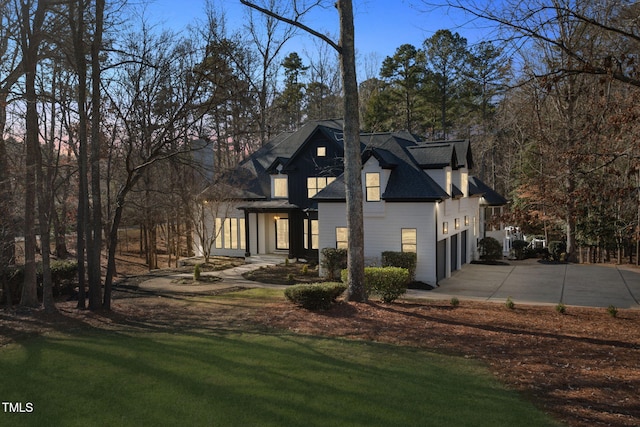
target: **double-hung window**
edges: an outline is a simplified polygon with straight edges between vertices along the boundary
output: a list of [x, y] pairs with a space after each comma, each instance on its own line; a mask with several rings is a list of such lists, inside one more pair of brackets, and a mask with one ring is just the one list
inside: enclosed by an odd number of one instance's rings
[[347, 249], [348, 247], [348, 231], [347, 227], [336, 227], [336, 248], [339, 249]]
[[366, 202], [375, 202], [380, 201], [381, 194], [380, 189], [380, 174], [376, 172], [377, 173], [366, 173], [365, 176], [366, 198]]
[[401, 248], [402, 252], [413, 252], [413, 253], [417, 252], [417, 230], [414, 228], [401, 228]]

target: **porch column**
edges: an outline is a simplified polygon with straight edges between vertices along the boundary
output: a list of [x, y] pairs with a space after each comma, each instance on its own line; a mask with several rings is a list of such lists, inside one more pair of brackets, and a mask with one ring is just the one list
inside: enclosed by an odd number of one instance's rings
[[245, 235], [244, 237], [245, 241], [245, 257], [251, 257], [250, 242], [250, 235], [249, 230], [250, 226], [249, 217], [249, 213], [247, 209], [244, 209]]

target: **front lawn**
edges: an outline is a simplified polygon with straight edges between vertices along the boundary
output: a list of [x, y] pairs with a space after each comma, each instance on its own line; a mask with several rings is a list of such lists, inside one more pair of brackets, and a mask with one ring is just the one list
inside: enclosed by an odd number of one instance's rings
[[64, 426], [160, 426], [164, 425], [217, 426], [387, 426], [504, 425], [533, 426], [556, 425], [516, 393], [507, 390], [477, 363], [463, 358], [444, 356], [417, 349], [392, 345], [276, 333], [199, 330], [173, 332], [88, 331], [83, 329], [74, 334], [57, 333], [23, 340], [0, 349], [0, 401], [32, 403], [32, 412], [18, 413], [0, 412], [0, 425], [23, 426], [59, 425]]

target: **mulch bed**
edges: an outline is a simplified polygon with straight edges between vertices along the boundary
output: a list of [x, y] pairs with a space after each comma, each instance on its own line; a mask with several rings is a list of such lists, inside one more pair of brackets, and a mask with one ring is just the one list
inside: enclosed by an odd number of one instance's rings
[[640, 426], [640, 310], [620, 310], [616, 318], [611, 317], [606, 310], [570, 307], [564, 315], [556, 312], [554, 307], [520, 306], [511, 311], [501, 304], [463, 302], [455, 309], [446, 301], [421, 303], [405, 302], [389, 304], [371, 303], [341, 303], [326, 312], [311, 312], [285, 303], [272, 305], [261, 310], [258, 319], [266, 325], [299, 333], [340, 337], [414, 346], [460, 356], [482, 360], [503, 383], [527, 396], [543, 410], [571, 426]]

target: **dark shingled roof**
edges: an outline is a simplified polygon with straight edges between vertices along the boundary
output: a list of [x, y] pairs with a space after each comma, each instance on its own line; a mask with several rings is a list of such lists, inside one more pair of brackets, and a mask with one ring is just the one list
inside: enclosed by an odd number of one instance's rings
[[[385, 190], [381, 197], [387, 201], [439, 201], [450, 197], [447, 192], [443, 189], [427, 174], [423, 171], [410, 150], [415, 147], [418, 142], [417, 138], [406, 132], [397, 133], [362, 134], [361, 142], [365, 147], [364, 158], [365, 162], [373, 156], [380, 162], [381, 168], [392, 169]], [[338, 179], [316, 195], [314, 199], [320, 201], [330, 201], [345, 200], [346, 196], [343, 179]], [[450, 146], [449, 151], [455, 151]]]
[[[424, 170], [449, 166], [455, 169], [463, 167], [470, 169], [474, 166], [469, 141], [465, 140], [425, 142], [415, 135], [405, 131], [390, 133], [362, 133], [360, 139], [364, 162], [374, 157], [382, 168], [391, 171], [384, 193], [380, 196], [387, 201], [440, 201], [451, 197], [446, 190], [439, 186]], [[278, 135], [240, 164], [238, 169], [229, 174], [229, 183], [242, 190], [244, 199], [257, 201], [270, 199], [271, 184], [269, 174], [277, 172], [278, 166], [282, 166], [282, 171], [286, 173], [288, 166], [309, 139], [320, 131], [326, 138], [343, 147], [343, 122], [339, 120], [319, 120], [308, 122], [296, 132], [286, 132]], [[506, 204], [506, 200], [501, 196], [476, 178], [469, 177], [470, 195], [482, 195], [490, 205]], [[345, 181], [341, 175], [331, 184], [326, 187], [313, 198], [317, 201], [345, 201]], [[454, 186], [453, 197], [462, 197], [462, 192]], [[255, 208], [259, 206], [275, 208], [275, 205], [265, 204], [250, 205]], [[277, 206], [285, 209], [284, 205]]]
[[469, 194], [472, 196], [482, 196], [485, 200], [485, 205], [494, 206], [498, 206], [505, 205], [509, 202], [502, 196], [478, 178], [474, 176], [469, 176]]
[[431, 143], [427, 144], [419, 145], [413, 147], [409, 147], [409, 152], [419, 167], [423, 169], [441, 169], [448, 166], [454, 168], [458, 167], [456, 151], [454, 144], [440, 144]]
[[320, 120], [308, 122], [295, 132], [286, 132], [279, 134], [239, 164], [238, 168], [229, 174], [228, 180], [246, 190], [245, 199], [255, 199], [256, 194], [261, 198], [270, 198], [271, 186], [270, 173], [275, 173], [278, 165], [282, 165], [285, 171], [289, 161], [315, 132], [322, 132], [329, 138], [342, 145], [342, 130], [343, 126], [341, 120]]

